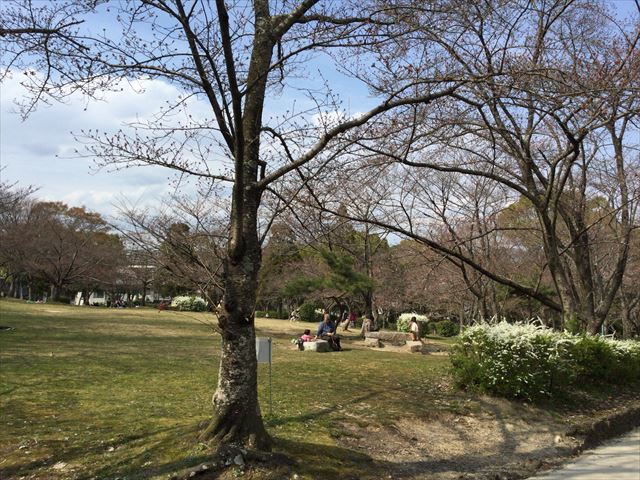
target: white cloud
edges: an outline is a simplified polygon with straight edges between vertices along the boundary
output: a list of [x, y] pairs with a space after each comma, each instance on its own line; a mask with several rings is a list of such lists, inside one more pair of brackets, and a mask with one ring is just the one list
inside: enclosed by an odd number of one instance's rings
[[[0, 162], [3, 168], [2, 173], [6, 180], [40, 187], [37, 197], [49, 200], [58, 200], [75, 205], [83, 205], [104, 213], [113, 213], [112, 201], [119, 196], [142, 198], [155, 202], [163, 193], [173, 191], [170, 182], [171, 172], [160, 167], [147, 167], [115, 172], [97, 171], [93, 159], [75, 157], [74, 151], [79, 148], [71, 132], [78, 133], [82, 130], [92, 129], [107, 132], [115, 132], [129, 121], [150, 119], [166, 101], [174, 101], [181, 92], [175, 87], [160, 80], [139, 80], [130, 84], [122, 81], [123, 91], [104, 93], [100, 101], [88, 101], [79, 95], [73, 95], [66, 104], [42, 105], [23, 122], [19, 116], [14, 102], [23, 92], [19, 84], [19, 77], [6, 80], [0, 87]], [[190, 114], [197, 118], [206, 118], [206, 106], [194, 102], [189, 104]]]
[[[160, 107], [174, 102], [182, 92], [175, 86], [161, 80], [141, 79], [131, 82], [121, 81], [122, 91], [104, 92], [99, 100], [88, 101], [80, 95], [72, 95], [65, 104], [42, 105], [23, 122], [13, 101], [24, 93], [19, 83], [21, 76], [17, 74], [0, 85], [0, 163], [4, 168], [1, 173], [7, 180], [40, 187], [38, 196], [50, 200], [61, 200], [71, 204], [81, 204], [103, 213], [113, 212], [112, 200], [121, 196], [133, 198], [143, 203], [156, 203], [164, 193], [174, 192], [172, 171], [158, 167], [135, 168], [117, 172], [97, 171], [93, 159], [79, 158], [73, 153], [77, 149], [83, 150], [75, 141], [72, 133], [90, 129], [105, 132], [115, 132], [127, 122], [150, 120]], [[298, 103], [298, 110], [305, 102], [304, 96], [292, 89], [282, 96], [267, 99], [265, 118], [276, 113], [288, 112], [292, 104]], [[192, 98], [188, 103], [188, 112], [193, 118], [203, 120], [210, 117], [210, 108], [205, 100]], [[344, 113], [327, 112], [313, 117], [304, 115], [305, 119], [320, 126], [324, 121], [331, 125], [344, 118]], [[223, 155], [213, 151], [210, 165], [220, 165]]]

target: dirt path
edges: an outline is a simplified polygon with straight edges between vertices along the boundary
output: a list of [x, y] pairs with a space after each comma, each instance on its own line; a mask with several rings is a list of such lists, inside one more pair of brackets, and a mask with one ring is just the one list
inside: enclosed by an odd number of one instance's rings
[[[341, 444], [351, 450], [367, 454], [372, 458], [382, 476], [376, 478], [424, 480], [506, 480], [527, 478], [539, 469], [547, 469], [559, 465], [583, 446], [582, 435], [571, 432], [567, 418], [533, 407], [526, 407], [503, 400], [486, 397], [482, 397], [475, 401], [482, 405], [475, 412], [461, 415], [439, 413], [431, 418], [413, 419], [402, 419], [391, 424], [360, 427], [354, 424], [345, 425], [346, 434], [341, 440]], [[609, 478], [618, 480], [640, 480], [636, 467], [635, 476], [623, 477], [603, 475], [584, 478], [584, 480], [603, 480]], [[577, 425], [588, 425], [594, 420], [585, 415], [575, 420]], [[543, 480], [558, 480], [566, 478], [561, 476]], [[638, 433], [634, 438], [638, 446]]]

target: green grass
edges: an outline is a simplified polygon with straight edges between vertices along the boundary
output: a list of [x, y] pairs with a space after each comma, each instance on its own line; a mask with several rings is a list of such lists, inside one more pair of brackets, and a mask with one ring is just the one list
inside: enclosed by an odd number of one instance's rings
[[[147, 309], [107, 309], [35, 304], [4, 300], [0, 304], [0, 325], [12, 326], [14, 330], [0, 332], [0, 405], [3, 427], [0, 433], [0, 468], [3, 478], [24, 475], [52, 478], [118, 477], [137, 478], [161, 477], [206, 459], [204, 449], [195, 440], [199, 425], [209, 417], [211, 397], [216, 384], [220, 341], [207, 324], [213, 320], [209, 314], [152, 311]], [[339, 354], [315, 354], [293, 350], [290, 341], [305, 324], [291, 326], [287, 321], [258, 320], [258, 335], [274, 336], [273, 379], [273, 414], [268, 413], [268, 366], [259, 365], [259, 393], [266, 423], [276, 442], [276, 447], [311, 463], [331, 446], [343, 458], [332, 467], [360, 469], [370, 460], [362, 455], [340, 449], [336, 444], [342, 422], [387, 422], [406, 413], [406, 404], [431, 391], [448, 366], [447, 358], [379, 352], [350, 348], [350, 338], [345, 339], [345, 351]], [[59, 471], [52, 467], [60, 461], [67, 465]], [[309, 475], [318, 475], [317, 467], [310, 467]]]
[[[175, 472], [207, 460], [207, 449], [196, 441], [198, 431], [210, 415], [211, 398], [216, 386], [220, 340], [210, 327], [213, 317], [203, 313], [158, 312], [150, 309], [112, 309], [32, 304], [4, 299], [0, 303], [0, 324], [14, 329], [0, 332], [0, 478], [123, 478], [131, 479], [166, 478]], [[258, 335], [274, 337], [273, 372], [273, 414], [268, 413], [268, 365], [259, 365], [259, 394], [267, 428], [275, 439], [275, 449], [299, 460], [295, 470], [302, 478], [379, 478], [379, 463], [370, 455], [344, 447], [349, 425], [359, 427], [392, 425], [402, 418], [432, 419], [445, 412], [460, 415], [482, 412], [486, 401], [451, 388], [447, 356], [396, 353], [362, 349], [354, 331], [343, 340], [344, 352], [321, 354], [296, 351], [289, 341], [310, 324], [290, 325], [288, 321], [261, 319], [257, 321]], [[428, 340], [448, 345], [452, 340], [432, 338]], [[522, 410], [516, 404], [513, 408], [515, 417]]]

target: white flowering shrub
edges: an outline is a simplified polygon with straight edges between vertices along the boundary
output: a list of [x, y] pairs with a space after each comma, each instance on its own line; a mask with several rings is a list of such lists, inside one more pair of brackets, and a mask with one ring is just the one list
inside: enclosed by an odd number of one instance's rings
[[609, 339], [598, 336], [586, 335], [572, 337], [573, 342], [571, 352], [576, 375], [581, 381], [594, 382], [606, 381], [612, 383], [620, 383], [640, 379], [640, 342], [629, 340], [622, 341]]
[[207, 310], [207, 306], [206, 302], [203, 298], [195, 296], [177, 296], [172, 299], [171, 306], [173, 308], [180, 311], [195, 311], [199, 312]]
[[397, 331], [404, 332], [410, 332], [409, 327], [411, 318], [415, 316], [418, 323], [420, 327], [420, 332], [426, 332], [427, 328], [426, 326], [430, 319], [427, 316], [415, 313], [402, 313], [398, 318], [396, 323]]
[[549, 395], [558, 383], [566, 383], [566, 373], [569, 343], [561, 339], [562, 335], [550, 329], [530, 323], [511, 324], [501, 322], [495, 325], [481, 324], [470, 327], [461, 333], [458, 343], [453, 347], [451, 357], [454, 375], [457, 383], [462, 386], [502, 396], [528, 399]]
[[461, 334], [458, 342], [452, 349], [451, 358], [455, 380], [460, 386], [502, 396], [529, 399], [551, 395], [555, 391], [573, 382], [622, 382], [640, 379], [640, 342], [611, 340], [596, 336], [580, 336], [555, 331], [549, 328], [531, 323], [508, 324], [504, 321], [494, 325], [481, 324], [470, 327]]

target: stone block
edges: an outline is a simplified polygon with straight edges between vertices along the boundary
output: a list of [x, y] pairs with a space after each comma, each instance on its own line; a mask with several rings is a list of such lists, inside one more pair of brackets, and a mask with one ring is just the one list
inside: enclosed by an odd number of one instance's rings
[[411, 339], [411, 335], [403, 332], [379, 331], [377, 332], [367, 332], [365, 336], [367, 338], [377, 338], [382, 342], [397, 346], [402, 346], [406, 344], [407, 340]]
[[407, 340], [406, 345], [410, 352], [414, 353], [418, 353], [422, 351], [423, 345], [421, 341], [408, 341]]
[[427, 344], [423, 346], [423, 351], [427, 353], [433, 353], [442, 352], [446, 351], [446, 348], [443, 348], [437, 345], [431, 344]]
[[368, 347], [379, 348], [383, 346], [378, 338], [365, 338], [364, 345]]
[[305, 351], [311, 351], [320, 353], [325, 352], [330, 352], [331, 350], [328, 341], [319, 339], [308, 342], [304, 342], [303, 346]]

